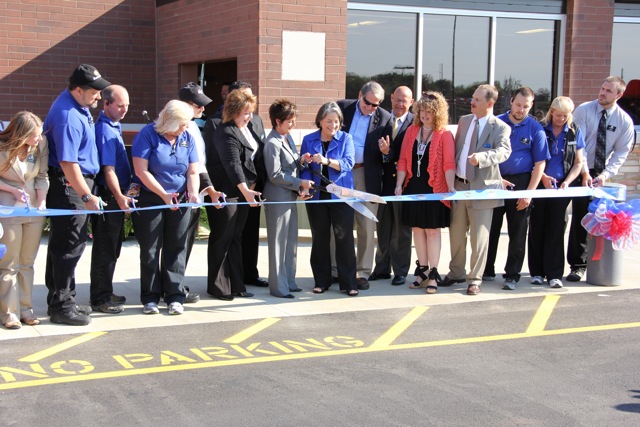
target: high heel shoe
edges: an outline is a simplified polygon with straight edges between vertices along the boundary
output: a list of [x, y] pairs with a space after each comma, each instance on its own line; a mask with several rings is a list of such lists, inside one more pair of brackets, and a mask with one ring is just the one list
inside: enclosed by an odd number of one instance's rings
[[424, 273], [428, 270], [428, 266], [424, 266], [418, 265], [414, 273], [416, 278], [413, 283], [409, 285], [410, 290], [411, 289], [418, 289], [424, 287], [423, 284], [428, 278], [428, 276]]
[[438, 287], [438, 286], [442, 281], [442, 279], [438, 272], [436, 267], [432, 267], [429, 271], [428, 277], [429, 281], [434, 280], [436, 283], [436, 285], [427, 285], [426, 288], [425, 292], [428, 294], [433, 294], [437, 293]]

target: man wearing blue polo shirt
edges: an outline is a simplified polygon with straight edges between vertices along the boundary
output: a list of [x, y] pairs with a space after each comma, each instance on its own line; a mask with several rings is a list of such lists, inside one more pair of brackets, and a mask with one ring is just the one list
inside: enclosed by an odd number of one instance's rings
[[[131, 182], [131, 170], [123, 139], [120, 121], [125, 117], [129, 107], [129, 94], [123, 86], [111, 85], [102, 91], [103, 109], [99, 115], [95, 126], [96, 142], [99, 155], [101, 170], [96, 179], [96, 192], [106, 204], [105, 210], [126, 210], [130, 208], [131, 199], [125, 195]], [[90, 302], [93, 310], [108, 313], [121, 313], [124, 309], [122, 303], [126, 302], [125, 297], [113, 295], [113, 279], [116, 263], [120, 253], [123, 240], [124, 212], [115, 212], [102, 215], [91, 215], [93, 242], [91, 257], [91, 271]]]
[[[47, 198], [47, 207], [54, 209], [73, 209], [100, 210], [102, 202], [99, 197], [92, 194], [94, 179], [100, 168], [95, 140], [94, 124], [89, 108], [95, 108], [101, 97], [99, 92], [111, 84], [102, 77], [96, 68], [87, 64], [81, 64], [73, 72], [69, 79], [68, 88], [59, 95], [52, 105], [44, 123], [44, 132], [48, 139], [50, 152], [49, 161], [49, 172], [50, 186]], [[88, 325], [91, 321], [89, 314], [92, 308], [77, 305], [75, 299], [75, 268], [86, 246], [88, 222], [87, 215], [51, 216], [45, 278], [45, 282], [48, 289], [48, 312], [51, 322], [72, 325]]]
[[[510, 101], [511, 110], [497, 117], [508, 124], [511, 129], [510, 140], [512, 151], [508, 159], [499, 166], [505, 188], [515, 190], [533, 190], [537, 188], [543, 173], [546, 161], [550, 158], [546, 142], [546, 136], [542, 127], [533, 117], [528, 115], [533, 103], [535, 96], [531, 88], [524, 86], [518, 88], [514, 91]], [[531, 198], [506, 199], [504, 205], [494, 208], [490, 233], [487, 260], [482, 280], [495, 280], [495, 261], [504, 215], [506, 213], [508, 227], [509, 243], [504, 277], [503, 290], [514, 290], [519, 279], [524, 260], [529, 215], [530, 215]]]

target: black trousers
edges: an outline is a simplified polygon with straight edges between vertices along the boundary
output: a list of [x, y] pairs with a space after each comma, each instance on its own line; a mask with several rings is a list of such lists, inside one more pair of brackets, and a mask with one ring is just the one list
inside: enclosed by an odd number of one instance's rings
[[548, 280], [555, 279], [562, 279], [565, 265], [564, 242], [564, 234], [566, 227], [566, 210], [571, 198], [540, 198], [534, 200], [530, 217], [528, 247], [528, 263], [531, 276], [540, 276]]
[[187, 266], [192, 250], [193, 246], [197, 237], [199, 227], [200, 213], [200, 208], [192, 209], [190, 222], [188, 227], [187, 238], [187, 243], [186, 262]]
[[[507, 219], [509, 241], [507, 258], [503, 276], [505, 278], [510, 278], [519, 281], [522, 268], [524, 262], [528, 225], [528, 221], [531, 209], [530, 205], [526, 210], [519, 211], [516, 209], [517, 199], [506, 199], [503, 206], [494, 208], [490, 233], [487, 260], [484, 272], [484, 275], [495, 276], [495, 262], [502, 225], [505, 214]], [[505, 175], [503, 178], [513, 183], [516, 190], [525, 190], [529, 185], [531, 173], [524, 173], [515, 175]]]
[[[136, 237], [140, 246], [140, 281], [141, 287], [140, 298], [143, 305], [151, 302], [159, 303], [162, 296], [167, 304], [174, 302], [184, 303], [185, 295], [183, 282], [186, 265], [186, 256], [187, 234], [192, 208], [181, 208], [176, 210], [162, 209], [139, 211], [132, 214], [133, 223]], [[142, 188], [138, 200], [138, 207], [144, 207], [164, 204], [163, 200], [155, 194]]]
[[357, 289], [356, 278], [356, 262], [353, 231], [354, 216], [352, 208], [344, 203], [333, 203], [308, 203], [306, 207], [312, 235], [312, 245], [310, 261], [316, 287], [327, 289], [331, 286], [332, 277], [331, 270], [330, 240], [332, 226], [335, 239], [337, 270], [340, 290], [348, 291]]
[[587, 262], [587, 230], [582, 226], [581, 221], [588, 212], [588, 207], [592, 200], [590, 197], [576, 197], [571, 199], [572, 207], [572, 215], [567, 247], [567, 261], [571, 269], [586, 268]]
[[258, 267], [257, 269], [259, 246], [259, 237], [260, 219], [261, 207], [255, 207], [248, 210], [244, 228], [242, 235], [242, 239], [243, 277], [244, 283], [252, 283], [259, 278]]
[[217, 209], [211, 205], [206, 207], [211, 230], [208, 241], [208, 266], [207, 293], [215, 297], [246, 291], [244, 283], [242, 242], [243, 232], [249, 211], [256, 208], [252, 208], [247, 205], [232, 204], [238, 201], [236, 197], [227, 200], [232, 203], [221, 209]]
[[[76, 302], [75, 297], [75, 268], [84, 251], [88, 237], [88, 220], [87, 215], [71, 215], [67, 216], [56, 216], [50, 217], [50, 226], [45, 275], [45, 283], [48, 290], [47, 301], [50, 313], [70, 313], [75, 311]], [[86, 209], [80, 197], [68, 183], [63, 174], [51, 168], [49, 172], [50, 186], [47, 196], [47, 207], [54, 209]], [[93, 186], [93, 179], [85, 178], [86, 183], [91, 189]]]
[[113, 278], [117, 261], [120, 255], [124, 234], [124, 212], [106, 213], [120, 209], [111, 191], [105, 187], [98, 187], [97, 193], [107, 205], [104, 207], [105, 213], [101, 215], [92, 215], [90, 219], [92, 228], [93, 241], [91, 257], [90, 288], [90, 300], [92, 305], [100, 305], [110, 301], [113, 290]]
[[411, 255], [412, 229], [402, 222], [402, 214], [403, 202], [389, 202], [386, 204], [380, 204], [378, 207], [377, 216], [379, 221], [376, 225], [377, 229], [377, 249], [375, 255], [375, 267], [373, 271], [378, 274], [390, 274], [392, 269], [395, 275], [402, 276], [407, 276], [410, 267]]

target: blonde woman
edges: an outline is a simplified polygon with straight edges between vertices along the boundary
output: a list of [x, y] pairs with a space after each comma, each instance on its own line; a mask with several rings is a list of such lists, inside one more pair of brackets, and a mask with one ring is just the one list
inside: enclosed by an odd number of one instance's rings
[[[187, 130], [189, 123], [193, 116], [193, 110], [191, 106], [179, 100], [170, 100], [160, 113], [157, 121], [144, 127], [135, 137], [132, 147], [132, 155], [135, 174], [141, 185], [137, 206], [141, 207], [178, 204], [184, 202], [196, 202], [199, 188], [198, 157], [194, 139]], [[192, 209], [182, 207], [139, 211], [132, 215], [136, 237], [140, 246], [140, 267], [141, 299], [144, 314], [159, 314], [158, 303], [163, 296], [168, 308], [169, 314], [182, 314], [185, 297], [185, 290], [182, 284], [186, 266], [187, 238]]]
[[[561, 280], [564, 272], [564, 234], [566, 227], [566, 210], [571, 198], [534, 198], [534, 208], [531, 212], [529, 223], [528, 250], [528, 261], [532, 285], [543, 285], [546, 277], [550, 288], [562, 288], [563, 284]], [[570, 97], [560, 96], [553, 100], [545, 117], [541, 123], [546, 133], [549, 152], [551, 157], [546, 166], [538, 188], [564, 188], [580, 185], [578, 178], [583, 168], [585, 143], [582, 131], [573, 123], [572, 116], [574, 104]], [[583, 172], [584, 178], [588, 178], [588, 172]]]
[[[42, 121], [32, 113], [23, 110], [14, 116], [6, 129], [0, 133], [0, 205], [46, 209], [46, 197], [49, 185], [48, 175], [48, 150], [46, 141], [42, 137]], [[39, 247], [45, 217], [35, 216], [33, 217], [16, 217], [4, 218], [0, 220], [5, 232], [0, 239], [0, 243], [5, 244], [8, 250], [0, 262], [0, 312], [3, 324], [8, 329], [19, 329], [23, 323], [30, 325], [36, 325], [40, 323], [34, 315], [32, 308], [32, 291], [34, 276], [33, 266]]]
[[[427, 92], [414, 106], [414, 123], [407, 129], [402, 145], [398, 166], [395, 194], [425, 194], [454, 192], [455, 164], [455, 148], [453, 135], [446, 128], [448, 121], [448, 105], [444, 97], [439, 92]], [[441, 229], [450, 226], [450, 201], [419, 201], [410, 203], [407, 209], [403, 209], [402, 218], [405, 225], [411, 226], [418, 259], [415, 281], [408, 287], [416, 289], [426, 286], [426, 293], [436, 293], [438, 284], [441, 279], [437, 270], [441, 247]]]

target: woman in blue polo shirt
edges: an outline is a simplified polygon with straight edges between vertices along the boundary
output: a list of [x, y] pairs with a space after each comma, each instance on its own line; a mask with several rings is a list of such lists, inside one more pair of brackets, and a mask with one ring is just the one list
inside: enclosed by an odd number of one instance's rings
[[[543, 285], [546, 277], [550, 288], [563, 288], [562, 279], [565, 264], [564, 243], [564, 232], [566, 228], [565, 212], [571, 199], [567, 197], [560, 198], [536, 198], [530, 215], [528, 243], [528, 261], [532, 284]], [[579, 185], [579, 183], [574, 183], [580, 174], [583, 166], [585, 142], [582, 131], [572, 122], [573, 102], [569, 97], [561, 96], [554, 99], [546, 116], [541, 123], [546, 133], [549, 152], [551, 157], [547, 162], [540, 184], [538, 188], [557, 188], [561, 190], [570, 186]]]
[[[324, 293], [331, 285], [330, 232], [334, 231], [339, 288], [350, 296], [358, 296], [356, 280], [356, 263], [353, 233], [354, 214], [352, 208], [344, 203], [329, 202], [306, 204], [309, 222], [312, 233], [311, 265], [315, 282], [314, 293]], [[354, 163], [354, 145], [351, 135], [340, 130], [343, 122], [343, 115], [338, 105], [334, 102], [328, 102], [321, 106], [316, 116], [315, 123], [319, 130], [304, 137], [301, 146], [302, 159], [309, 166], [300, 173], [302, 179], [320, 182], [320, 178], [316, 174], [320, 174], [342, 187], [353, 188], [352, 170]], [[316, 192], [312, 200], [329, 200], [337, 196], [324, 192]]]
[[[186, 130], [193, 115], [193, 110], [190, 105], [178, 100], [173, 100], [168, 102], [160, 113], [157, 121], [144, 127], [136, 136], [132, 145], [132, 155], [135, 174], [141, 184], [137, 207], [171, 205], [186, 202], [197, 202], [199, 184], [197, 152], [193, 138]], [[159, 314], [158, 304], [162, 295], [169, 308], [169, 314], [182, 314], [185, 295], [182, 285], [186, 263], [187, 232], [191, 214], [191, 208], [167, 208], [135, 212], [132, 216], [136, 237], [140, 246], [140, 264], [141, 300], [144, 314]]]

